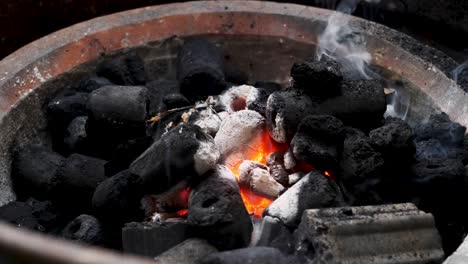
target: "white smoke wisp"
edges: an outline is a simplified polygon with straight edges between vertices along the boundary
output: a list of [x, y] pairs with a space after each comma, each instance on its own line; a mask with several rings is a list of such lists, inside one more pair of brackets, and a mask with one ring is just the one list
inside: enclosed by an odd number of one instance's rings
[[[329, 17], [327, 25], [324, 31], [318, 38], [317, 59], [324, 55], [332, 58], [342, 65], [344, 75], [351, 79], [373, 79], [375, 74], [367, 67], [372, 58], [366, 47], [366, 42], [364, 37], [361, 33], [354, 29], [349, 24], [350, 16], [348, 15], [353, 13], [360, 1], [361, 0], [344, 0], [339, 3], [336, 11]], [[376, 3], [381, 0], [369, 0], [365, 1]]]
[[455, 82], [458, 82], [459, 76], [462, 72], [466, 70], [467, 67], [468, 69], [468, 60], [466, 61], [455, 68], [452, 72], [452, 77]]
[[387, 96], [387, 103], [386, 112], [384, 113], [384, 117], [396, 117], [401, 119], [405, 121], [408, 115], [411, 98], [410, 94], [407, 92], [405, 88], [393, 85], [387, 83], [387, 88], [394, 91], [391, 96]]

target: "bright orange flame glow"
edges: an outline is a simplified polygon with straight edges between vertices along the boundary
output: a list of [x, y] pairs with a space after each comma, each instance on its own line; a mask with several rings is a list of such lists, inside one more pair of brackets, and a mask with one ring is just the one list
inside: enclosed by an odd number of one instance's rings
[[[244, 149], [242, 153], [230, 156], [227, 160], [226, 165], [235, 175], [239, 182], [239, 167], [244, 160], [250, 160], [265, 164], [269, 154], [279, 151], [287, 151], [287, 144], [279, 144], [273, 141], [266, 130], [258, 136], [247, 146]], [[240, 186], [241, 196], [247, 211], [256, 218], [261, 218], [264, 210], [272, 203], [272, 200], [255, 194], [246, 186]]]

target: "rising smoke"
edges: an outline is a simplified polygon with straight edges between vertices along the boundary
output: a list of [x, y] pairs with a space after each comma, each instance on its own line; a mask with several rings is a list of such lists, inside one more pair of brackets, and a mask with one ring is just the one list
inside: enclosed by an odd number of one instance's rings
[[[350, 16], [347, 16], [354, 12], [357, 6], [362, 1], [358, 0], [344, 0], [339, 2], [336, 11], [329, 17], [327, 25], [324, 31], [318, 38], [317, 58], [319, 59], [323, 56], [328, 56], [334, 59], [341, 64], [344, 74], [350, 79], [371, 79], [375, 78], [375, 74], [368, 67], [371, 57], [365, 46], [366, 45], [364, 36], [349, 25]], [[378, 2], [381, 0], [369, 0], [366, 2]]]
[[460, 75], [465, 71], [468, 66], [468, 60], [461, 64], [452, 71], [452, 77], [455, 82], [458, 82]]
[[[380, 79], [380, 76], [369, 68], [369, 64], [372, 58], [371, 54], [367, 51], [365, 38], [363, 34], [352, 27], [349, 22], [351, 17], [349, 15], [353, 13], [361, 0], [341, 0], [337, 6], [336, 11], [328, 18], [327, 25], [318, 39], [317, 56], [318, 61], [323, 56], [331, 57], [341, 65], [345, 78], [350, 79]], [[387, 87], [393, 89], [394, 93], [388, 102], [386, 116], [391, 116], [405, 119], [408, 113], [410, 99], [409, 94], [399, 87], [394, 87], [388, 82]], [[382, 0], [365, 0], [369, 3], [377, 4]]]

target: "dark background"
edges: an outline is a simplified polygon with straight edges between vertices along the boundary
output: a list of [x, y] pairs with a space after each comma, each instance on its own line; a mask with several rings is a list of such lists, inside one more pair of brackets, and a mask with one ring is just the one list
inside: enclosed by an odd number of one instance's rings
[[[151, 5], [162, 4], [177, 1], [161, 0], [0, 0], [0, 59], [4, 57], [30, 42], [59, 29], [99, 16], [125, 10]], [[409, 34], [428, 44], [439, 48], [460, 62], [466, 59], [468, 44], [468, 1], [464, 0], [381, 0], [380, 4], [372, 4], [362, 3], [356, 11], [356, 15], [384, 24]], [[330, 8], [335, 8], [337, 0], [292, 0], [275, 2], [292, 2]]]

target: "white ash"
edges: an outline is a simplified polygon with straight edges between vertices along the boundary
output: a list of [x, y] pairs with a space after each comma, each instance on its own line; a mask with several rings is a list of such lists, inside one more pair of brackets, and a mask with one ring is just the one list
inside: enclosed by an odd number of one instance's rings
[[203, 175], [209, 170], [215, 167], [221, 155], [213, 141], [200, 141], [200, 144], [194, 156], [194, 164], [195, 170], [199, 175]]
[[284, 165], [287, 170], [289, 170], [293, 169], [296, 165], [297, 163], [292, 152], [291, 151], [287, 151], [284, 155]]
[[258, 136], [265, 130], [265, 119], [257, 112], [249, 110], [243, 110], [230, 114], [220, 128], [214, 139], [217, 146], [221, 153], [221, 154], [226, 155], [243, 150]]
[[298, 182], [303, 176], [304, 178], [305, 173], [303, 172], [295, 172], [297, 173], [293, 173], [288, 176], [289, 184], [289, 186], [291, 186]]
[[240, 86], [234, 86], [230, 88], [220, 96], [221, 104], [225, 106], [226, 111], [231, 112], [235, 112], [244, 109], [236, 109], [235, 104], [236, 100], [243, 100], [245, 107], [251, 103], [257, 100], [260, 94], [259, 90], [255, 87], [247, 85], [242, 85]]
[[217, 113], [215, 113], [210, 110], [205, 110], [207, 111], [201, 111], [200, 114], [200, 118], [195, 121], [194, 124], [197, 125], [202, 128], [203, 131], [208, 134], [212, 136], [215, 136], [219, 130], [223, 122], [228, 118], [229, 114], [229, 113], [225, 111]]

